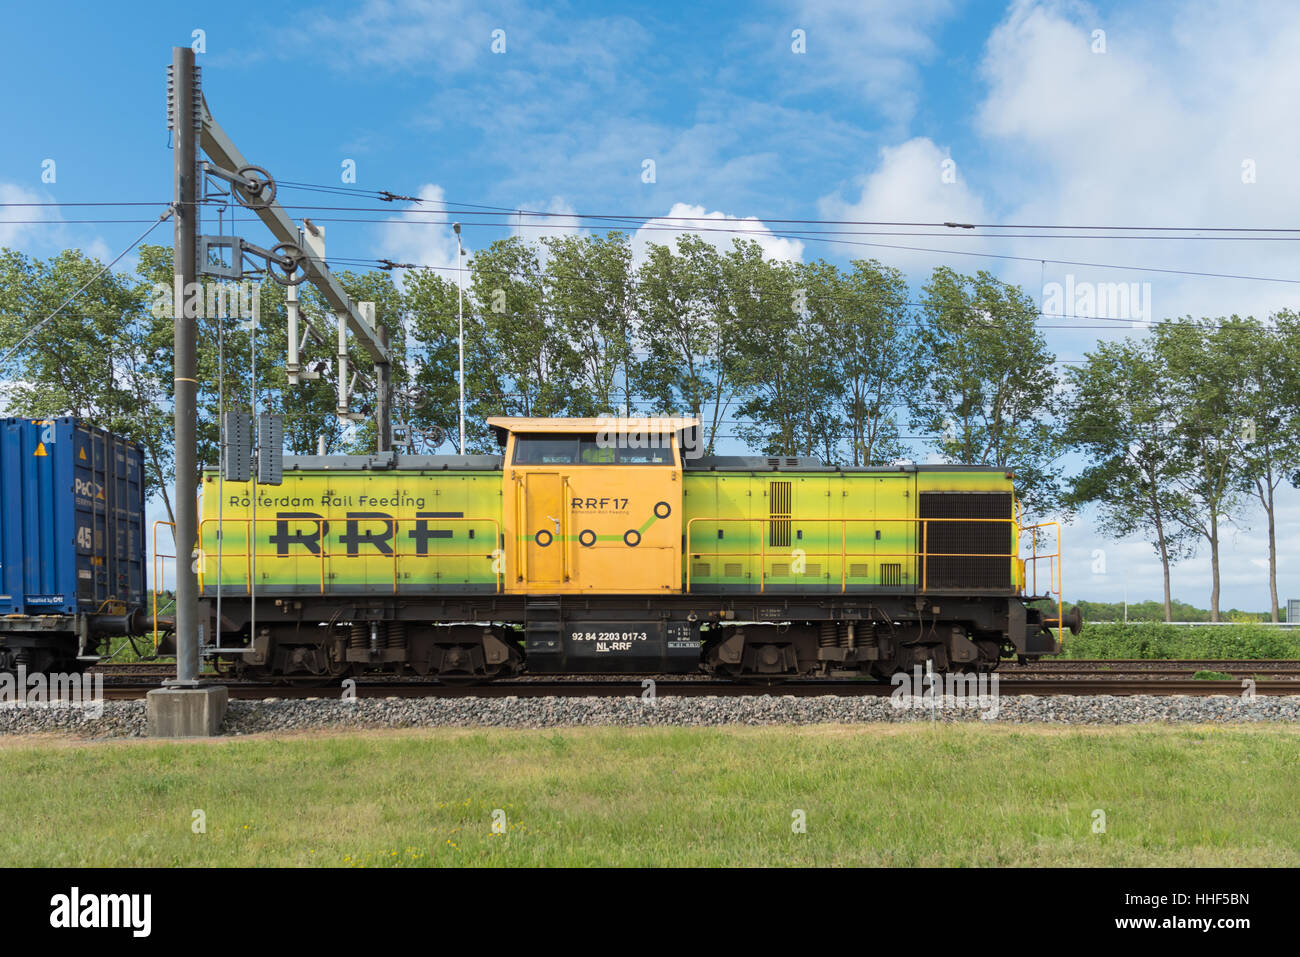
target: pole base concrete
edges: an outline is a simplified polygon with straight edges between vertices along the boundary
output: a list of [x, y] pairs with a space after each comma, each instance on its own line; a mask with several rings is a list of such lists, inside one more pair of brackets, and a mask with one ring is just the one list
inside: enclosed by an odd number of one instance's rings
[[152, 737], [206, 737], [218, 734], [227, 709], [228, 692], [225, 686], [205, 686], [194, 688], [167, 687], [148, 691], [146, 702], [147, 725], [148, 735]]

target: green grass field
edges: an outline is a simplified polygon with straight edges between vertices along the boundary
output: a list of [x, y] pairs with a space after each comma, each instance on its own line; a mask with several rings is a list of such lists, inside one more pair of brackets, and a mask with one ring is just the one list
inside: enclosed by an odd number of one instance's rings
[[[37, 737], [0, 742], [0, 864], [19, 865], [410, 866], [441, 865], [1300, 865], [1300, 831], [1293, 822], [1300, 797], [1300, 729], [1288, 726], [1104, 728], [892, 725], [782, 728], [501, 731], [442, 730], [159, 743], [132, 741], [92, 743]], [[1093, 833], [1094, 810], [1105, 811], [1106, 833]], [[206, 833], [194, 833], [195, 811], [205, 812]], [[493, 833], [493, 811], [503, 812], [504, 833]], [[806, 817], [806, 833], [793, 832], [798, 810]]]

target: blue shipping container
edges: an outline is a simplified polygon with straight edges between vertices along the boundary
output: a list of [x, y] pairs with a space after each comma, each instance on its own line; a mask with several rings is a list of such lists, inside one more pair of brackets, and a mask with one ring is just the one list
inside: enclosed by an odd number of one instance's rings
[[143, 451], [138, 445], [69, 417], [50, 419], [0, 418], [0, 615], [33, 614], [121, 614], [144, 605], [146, 584], [145, 517]]

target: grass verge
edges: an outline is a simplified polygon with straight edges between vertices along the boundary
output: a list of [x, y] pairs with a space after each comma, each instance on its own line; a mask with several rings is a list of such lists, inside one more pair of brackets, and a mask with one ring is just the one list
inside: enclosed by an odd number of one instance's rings
[[[525, 731], [433, 730], [205, 741], [76, 743], [62, 738], [28, 738], [0, 743], [0, 863], [15, 865], [382, 866], [465, 865], [1300, 865], [1300, 833], [1292, 824], [1299, 794], [1296, 758], [1300, 729], [1288, 726], [1099, 728], [891, 726]], [[1105, 814], [1105, 833], [1093, 833], [1099, 810]], [[807, 833], [795, 831], [802, 811]], [[505, 830], [493, 833], [494, 812]], [[206, 831], [195, 834], [199, 811]]]

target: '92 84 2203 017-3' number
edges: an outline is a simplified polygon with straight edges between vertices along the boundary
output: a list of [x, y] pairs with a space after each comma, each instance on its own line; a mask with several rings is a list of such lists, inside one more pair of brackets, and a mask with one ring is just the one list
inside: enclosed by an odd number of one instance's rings
[[649, 635], [645, 632], [586, 632], [572, 631], [569, 638], [574, 641], [649, 641]]

